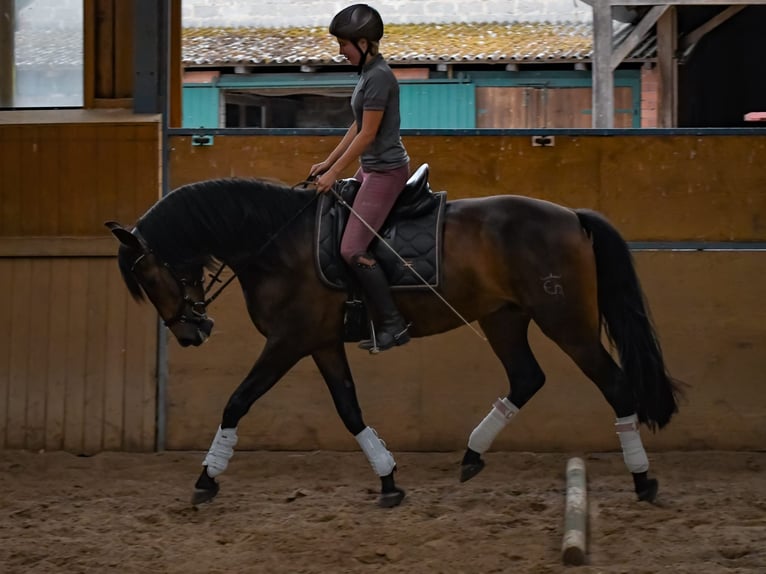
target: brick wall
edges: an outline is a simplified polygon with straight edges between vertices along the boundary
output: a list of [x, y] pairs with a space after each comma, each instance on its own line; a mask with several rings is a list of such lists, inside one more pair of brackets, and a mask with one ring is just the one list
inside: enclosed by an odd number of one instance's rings
[[658, 127], [658, 96], [659, 74], [657, 66], [648, 67], [646, 66], [641, 69], [641, 128], [654, 128]]
[[[368, 2], [380, 11], [385, 22], [391, 23], [488, 22], [527, 21], [590, 21], [592, 17], [592, 8], [580, 0], [372, 0]], [[187, 27], [218, 26], [245, 26], [274, 27], [327, 25], [333, 14], [355, 1], [304, 0], [183, 0], [183, 25]]]

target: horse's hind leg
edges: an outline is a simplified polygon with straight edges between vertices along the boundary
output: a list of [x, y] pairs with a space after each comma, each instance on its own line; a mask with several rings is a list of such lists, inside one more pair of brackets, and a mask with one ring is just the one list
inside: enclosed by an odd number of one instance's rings
[[587, 327], [587, 321], [577, 322], [571, 321], [564, 325], [559, 323], [559, 318], [553, 315], [547, 317], [543, 316], [535, 318], [542, 331], [562, 348], [574, 361], [586, 376], [594, 382], [614, 411], [616, 416], [615, 428], [620, 440], [624, 461], [633, 478], [635, 491], [639, 500], [652, 502], [655, 498], [658, 488], [658, 480], [648, 478], [649, 462], [638, 431], [638, 418], [636, 414], [635, 398], [623, 372], [606, 350], [598, 337], [598, 328], [594, 325]]
[[656, 497], [658, 486], [657, 480], [648, 478], [649, 461], [640, 437], [634, 397], [623, 372], [600, 342], [590, 348], [585, 348], [575, 345], [561, 345], [565, 352], [571, 356], [586, 376], [593, 380], [616, 414], [615, 428], [621, 443], [624, 461], [633, 478], [635, 491], [639, 500], [652, 502]]
[[508, 376], [510, 387], [508, 396], [496, 401], [489, 413], [471, 433], [466, 451], [461, 464], [460, 481], [465, 482], [477, 474], [485, 467], [481, 455], [490, 447], [493, 440], [520, 408], [524, 406], [543, 385], [545, 381], [545, 376], [534, 356], [528, 342], [528, 328], [531, 317], [516, 307], [506, 306], [483, 318], [479, 322], [493, 350], [502, 363]]
[[312, 356], [320, 371], [329, 389], [336, 409], [346, 428], [355, 438], [365, 454], [373, 469], [381, 480], [381, 494], [378, 501], [379, 506], [387, 508], [399, 506], [406, 493], [395, 485], [394, 474], [396, 466], [393, 456], [374, 430], [365, 424], [357, 398], [354, 385], [342, 341], [338, 344], [318, 350]]

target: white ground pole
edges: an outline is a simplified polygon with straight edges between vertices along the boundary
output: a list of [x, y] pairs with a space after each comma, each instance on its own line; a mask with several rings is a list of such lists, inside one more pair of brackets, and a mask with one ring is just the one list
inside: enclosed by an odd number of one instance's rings
[[562, 559], [564, 564], [571, 565], [581, 565], [585, 563], [586, 557], [586, 536], [588, 511], [586, 477], [586, 469], [584, 459], [577, 457], [569, 459], [566, 469], [566, 481], [567, 485], [566, 496], [565, 525], [562, 546]]

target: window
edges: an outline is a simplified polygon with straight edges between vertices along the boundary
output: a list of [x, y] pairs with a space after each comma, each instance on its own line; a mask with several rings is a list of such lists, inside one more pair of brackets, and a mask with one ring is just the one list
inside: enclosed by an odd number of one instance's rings
[[0, 108], [65, 107], [81, 107], [83, 103], [83, 42], [84, 19], [83, 0], [0, 0]]
[[353, 117], [350, 105], [350, 91], [340, 90], [328, 90], [329, 94], [303, 93], [281, 93], [278, 89], [269, 94], [269, 90], [263, 90], [258, 93], [249, 93], [245, 91], [228, 91], [224, 92], [225, 108], [225, 127], [301, 128], [346, 127], [352, 123]]

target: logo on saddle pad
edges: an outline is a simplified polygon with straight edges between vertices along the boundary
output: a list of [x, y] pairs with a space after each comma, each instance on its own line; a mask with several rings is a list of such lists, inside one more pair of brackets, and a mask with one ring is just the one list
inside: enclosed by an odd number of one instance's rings
[[[428, 183], [428, 164], [423, 164], [409, 180], [379, 232], [380, 236], [406, 261], [406, 265], [375, 237], [369, 249], [385, 272], [393, 289], [428, 289], [410, 269], [409, 264], [432, 287], [440, 285], [443, 223], [447, 192], [432, 192]], [[355, 216], [331, 194], [323, 194], [320, 198], [317, 213], [315, 241], [315, 262], [320, 279], [327, 285], [336, 289], [350, 290], [349, 275], [345, 262], [340, 258], [340, 241], [348, 219]], [[335, 189], [346, 203], [353, 207], [353, 200], [361, 184], [353, 178], [339, 181]]]

